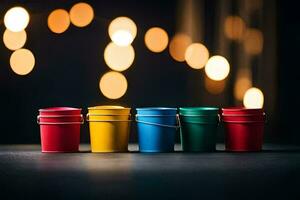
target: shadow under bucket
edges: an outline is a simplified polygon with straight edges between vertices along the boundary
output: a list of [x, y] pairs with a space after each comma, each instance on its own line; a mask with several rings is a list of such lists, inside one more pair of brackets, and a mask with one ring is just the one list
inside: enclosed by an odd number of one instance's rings
[[177, 109], [175, 108], [153, 107], [148, 108], [137, 108], [137, 113], [136, 117], [139, 147], [140, 152], [174, 152], [175, 137], [176, 131], [178, 127], [177, 124]]
[[131, 117], [130, 112], [131, 108], [126, 108], [119, 106], [96, 106], [88, 108], [89, 112], [87, 115], [87, 120], [89, 123], [90, 135], [91, 147], [91, 151], [95, 153], [98, 152], [128, 152], [128, 143], [129, 137]]
[[80, 134], [80, 127], [83, 122], [83, 118], [81, 114], [81, 108], [59, 107], [55, 107], [53, 108], [39, 109], [39, 116], [37, 117], [37, 121], [40, 126], [41, 142], [42, 152], [45, 153], [76, 152], [79, 152]]
[[180, 127], [181, 125], [180, 136], [181, 140], [182, 150], [186, 152], [210, 152], [215, 151], [216, 147], [216, 135], [218, 130], [219, 118], [219, 108], [209, 107], [190, 107], [188, 108], [179, 108], [180, 120]]

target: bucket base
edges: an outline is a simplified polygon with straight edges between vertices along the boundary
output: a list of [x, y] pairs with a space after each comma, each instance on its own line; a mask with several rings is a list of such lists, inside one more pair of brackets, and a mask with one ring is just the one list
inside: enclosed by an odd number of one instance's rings
[[168, 151], [154, 150], [141, 150], [138, 152], [145, 153], [170, 153], [174, 152], [174, 150]]
[[225, 151], [232, 152], [239, 152], [243, 153], [250, 152], [260, 152], [263, 150], [261, 149], [257, 150], [253, 150], [239, 149], [225, 149]]
[[92, 153], [126, 153], [130, 151], [127, 150], [101, 150], [95, 151], [91, 150]]
[[78, 153], [79, 151], [80, 150], [72, 151], [45, 151], [43, 150], [40, 152], [45, 153]]
[[210, 150], [183, 150], [184, 153], [203, 153], [216, 152], [216, 150], [214, 149]]

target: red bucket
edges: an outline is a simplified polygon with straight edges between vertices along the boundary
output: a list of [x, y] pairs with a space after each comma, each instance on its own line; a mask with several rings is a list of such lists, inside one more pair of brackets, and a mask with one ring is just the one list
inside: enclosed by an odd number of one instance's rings
[[42, 148], [42, 152], [52, 153], [59, 152], [78, 152], [79, 148], [80, 138], [80, 127], [83, 122], [83, 118], [81, 114], [81, 109], [77, 108], [61, 107], [57, 107], [53, 108], [41, 109], [39, 111], [40, 115], [38, 117], [38, 124], [40, 124], [41, 144]]
[[[237, 108], [235, 113], [233, 107], [228, 109], [222, 109], [223, 113], [222, 114], [222, 121], [224, 122], [225, 130], [225, 147], [227, 151], [242, 151], [246, 152], [251, 151], [260, 151], [262, 150], [264, 131], [265, 115], [262, 109], [253, 109]], [[224, 111], [230, 111], [225, 113]]]

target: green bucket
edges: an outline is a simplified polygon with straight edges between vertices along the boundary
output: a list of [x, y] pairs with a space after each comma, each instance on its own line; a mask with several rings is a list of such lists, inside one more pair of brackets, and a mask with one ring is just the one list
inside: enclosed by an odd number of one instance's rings
[[183, 151], [188, 152], [208, 152], [215, 151], [216, 143], [216, 136], [218, 128], [219, 118], [219, 109], [214, 107], [191, 107], [187, 108], [179, 108], [180, 120], [181, 129], [180, 131], [181, 143]]

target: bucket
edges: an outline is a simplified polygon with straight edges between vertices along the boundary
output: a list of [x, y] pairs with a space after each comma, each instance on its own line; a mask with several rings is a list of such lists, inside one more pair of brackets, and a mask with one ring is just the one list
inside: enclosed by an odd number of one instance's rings
[[174, 152], [175, 137], [176, 131], [178, 127], [177, 124], [177, 108], [151, 107], [149, 108], [137, 108], [136, 120], [137, 124], [137, 128], [139, 144], [139, 148], [140, 152]]
[[130, 128], [130, 121], [131, 123], [130, 116], [130, 108], [126, 108], [119, 106], [97, 106], [88, 108], [87, 121], [89, 122], [91, 149], [92, 152], [128, 152], [128, 144]]
[[222, 109], [222, 121], [224, 122], [225, 132], [225, 149], [228, 151], [261, 151], [262, 149], [264, 132], [265, 114], [262, 109], [254, 109], [238, 108], [235, 113], [234, 108], [230, 108], [230, 112], [223, 113], [225, 112], [223, 111], [227, 109]]
[[37, 118], [37, 122], [40, 126], [41, 144], [43, 154], [44, 153], [74, 152], [79, 152], [80, 134], [80, 127], [83, 122], [83, 118], [81, 114], [81, 108], [61, 107], [52, 107], [54, 108], [39, 109], [39, 115]]
[[215, 151], [216, 145], [216, 136], [218, 128], [219, 120], [219, 108], [209, 107], [191, 107], [187, 108], [179, 108], [180, 124], [181, 128], [180, 133], [181, 140], [182, 150], [186, 152], [208, 152]]

